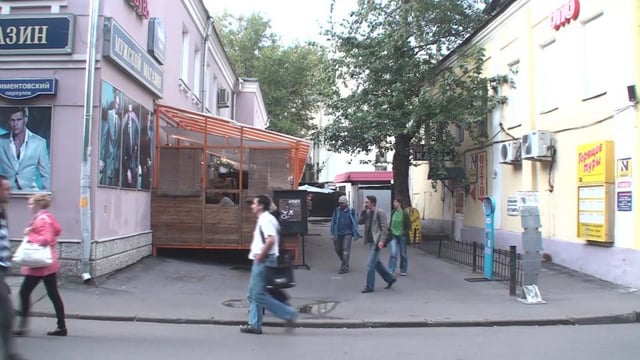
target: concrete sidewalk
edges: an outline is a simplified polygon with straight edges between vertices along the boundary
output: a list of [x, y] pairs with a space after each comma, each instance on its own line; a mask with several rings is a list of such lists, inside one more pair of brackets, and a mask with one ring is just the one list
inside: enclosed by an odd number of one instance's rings
[[[306, 237], [306, 261], [312, 270], [300, 269], [296, 271], [297, 286], [289, 291], [293, 304], [300, 309], [299, 326], [324, 328], [474, 326], [577, 324], [639, 322], [640, 293], [576, 273], [554, 265], [546, 265], [540, 276], [539, 286], [546, 305], [525, 305], [508, 295], [508, 284], [504, 282], [466, 282], [465, 278], [481, 276], [461, 266], [443, 261], [416, 248], [409, 248], [409, 277], [400, 277], [392, 289], [384, 290], [385, 283], [377, 275], [375, 293], [361, 294], [365, 281], [365, 265], [368, 250], [361, 240], [353, 244], [350, 274], [338, 275], [339, 263], [328, 234], [328, 223], [315, 221], [310, 226], [310, 235]], [[97, 286], [82, 285], [75, 279], [62, 279], [60, 289], [69, 318], [157, 322], [219, 324], [241, 324], [246, 322], [248, 305], [246, 299], [249, 271], [249, 261], [209, 261], [162, 257], [149, 257], [135, 265], [97, 281]], [[54, 316], [52, 307], [41, 284], [33, 294], [33, 314], [37, 316]], [[9, 277], [16, 302], [21, 277]], [[281, 326], [281, 322], [267, 314], [265, 325]], [[390, 253], [386, 248], [380, 255], [386, 265]]]

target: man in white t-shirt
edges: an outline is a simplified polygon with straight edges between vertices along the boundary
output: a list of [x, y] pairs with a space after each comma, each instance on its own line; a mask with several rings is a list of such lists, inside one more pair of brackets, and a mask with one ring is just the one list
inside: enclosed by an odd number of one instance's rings
[[266, 266], [273, 266], [277, 264], [279, 236], [279, 225], [277, 220], [270, 212], [272, 205], [272, 199], [266, 195], [259, 195], [253, 199], [252, 210], [257, 217], [257, 221], [253, 236], [249, 257], [253, 262], [248, 291], [248, 299], [250, 303], [248, 324], [240, 327], [241, 333], [262, 334], [262, 326], [263, 308], [267, 309], [277, 317], [285, 320], [288, 327], [293, 326], [297, 317], [296, 309], [275, 299], [265, 291]]

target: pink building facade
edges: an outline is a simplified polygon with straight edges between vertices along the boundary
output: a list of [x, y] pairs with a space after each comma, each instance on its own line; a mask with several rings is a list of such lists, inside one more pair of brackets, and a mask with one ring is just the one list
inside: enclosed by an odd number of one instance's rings
[[[99, 4], [93, 114], [90, 138], [91, 150], [90, 202], [91, 216], [90, 238], [91, 248], [89, 260], [92, 276], [97, 277], [130, 265], [151, 254], [150, 189], [153, 183], [155, 121], [153, 112], [155, 104], [165, 104], [189, 110], [209, 113], [259, 127], [266, 127], [266, 113], [257, 81], [248, 81], [246, 86], [236, 75], [213, 26], [211, 17], [201, 0], [158, 1], [148, 0], [101, 0]], [[90, 0], [0, 1], [0, 112], [0, 172], [12, 181], [13, 191], [8, 205], [10, 236], [16, 247], [31, 217], [26, 206], [29, 195], [38, 192], [50, 192], [54, 198], [52, 209], [63, 227], [58, 250], [64, 274], [79, 274], [82, 250], [81, 201], [80, 197], [87, 48], [89, 38]], [[20, 157], [16, 153], [16, 144], [21, 143], [20, 130], [27, 133]], [[24, 129], [16, 128], [16, 118], [25, 122]], [[176, 139], [160, 138], [162, 143], [172, 143]]]

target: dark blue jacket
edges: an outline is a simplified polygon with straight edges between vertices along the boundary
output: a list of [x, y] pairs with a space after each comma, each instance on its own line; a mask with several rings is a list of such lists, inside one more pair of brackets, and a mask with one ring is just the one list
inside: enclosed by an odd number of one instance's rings
[[[359, 233], [358, 224], [358, 219], [355, 210], [352, 208], [347, 208], [350, 215], [353, 229], [352, 228], [353, 238], [354, 241], [359, 239], [363, 236]], [[338, 235], [338, 212], [343, 210], [338, 206], [334, 211], [332, 216], [331, 225], [331, 235], [335, 240]]]

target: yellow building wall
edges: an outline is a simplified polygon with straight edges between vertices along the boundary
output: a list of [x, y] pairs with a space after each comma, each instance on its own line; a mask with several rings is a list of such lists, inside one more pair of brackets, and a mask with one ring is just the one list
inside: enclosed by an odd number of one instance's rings
[[[614, 140], [616, 133], [612, 122], [614, 102], [610, 93], [591, 99], [586, 99], [583, 88], [583, 73], [580, 65], [584, 42], [583, 21], [607, 9], [608, 0], [581, 0], [580, 17], [557, 31], [548, 26], [550, 12], [567, 2], [559, 0], [544, 1], [516, 1], [517, 11], [500, 24], [492, 26], [488, 35], [480, 33], [479, 37], [485, 36], [477, 45], [485, 48], [487, 58], [485, 75], [489, 77], [499, 74], [508, 74], [510, 65], [513, 61], [520, 60], [520, 76], [516, 86], [522, 90], [522, 112], [518, 114], [521, 126], [509, 129], [508, 133], [519, 139], [532, 128], [552, 131], [553, 144], [557, 150], [553, 171], [549, 174], [550, 162], [523, 161], [520, 165], [499, 165], [499, 159], [494, 159], [494, 149], [490, 146], [477, 151], [465, 152], [465, 165], [468, 169], [469, 154], [479, 151], [486, 151], [489, 194], [494, 193], [496, 184], [492, 177], [494, 169], [500, 177], [502, 196], [495, 200], [501, 204], [500, 229], [509, 232], [522, 232], [520, 216], [508, 216], [506, 210], [507, 197], [515, 195], [517, 191], [539, 191], [543, 236], [576, 243], [585, 243], [577, 235], [577, 147], [582, 144], [602, 140]], [[540, 47], [553, 39], [562, 47], [562, 54], [568, 54], [560, 65], [562, 78], [558, 82], [558, 109], [546, 113], [540, 108], [539, 90]], [[414, 202], [428, 205], [429, 211], [422, 216], [426, 218], [451, 220], [450, 214], [443, 210], [444, 203], [441, 199], [441, 193], [434, 195], [425, 173], [425, 178], [414, 177]], [[467, 194], [465, 198], [464, 227], [483, 228], [484, 221], [481, 202]], [[507, 104], [494, 112], [501, 122], [508, 124], [512, 122]], [[636, 43], [640, 45], [640, 23], [635, 28]], [[636, 14], [640, 19], [640, 1], [633, 1]], [[471, 148], [471, 142], [467, 141], [461, 145], [461, 151]], [[489, 137], [499, 131], [498, 127], [491, 125]], [[633, 248], [640, 249], [640, 239], [636, 235]], [[509, 140], [508, 136], [502, 132], [495, 140]], [[635, 181], [635, 194], [640, 194], [640, 181]], [[640, 222], [635, 222], [635, 234], [640, 234]], [[640, 160], [640, 147], [636, 147], [635, 158]], [[425, 186], [418, 191], [415, 182], [420, 182]], [[599, 121], [604, 121], [597, 125], [586, 126]], [[549, 184], [549, 178], [554, 187], [552, 192]], [[640, 85], [640, 74], [635, 82]], [[510, 88], [504, 87], [504, 91], [508, 94]], [[640, 125], [640, 114], [636, 120]], [[622, 0], [631, 4], [631, 0]]]

